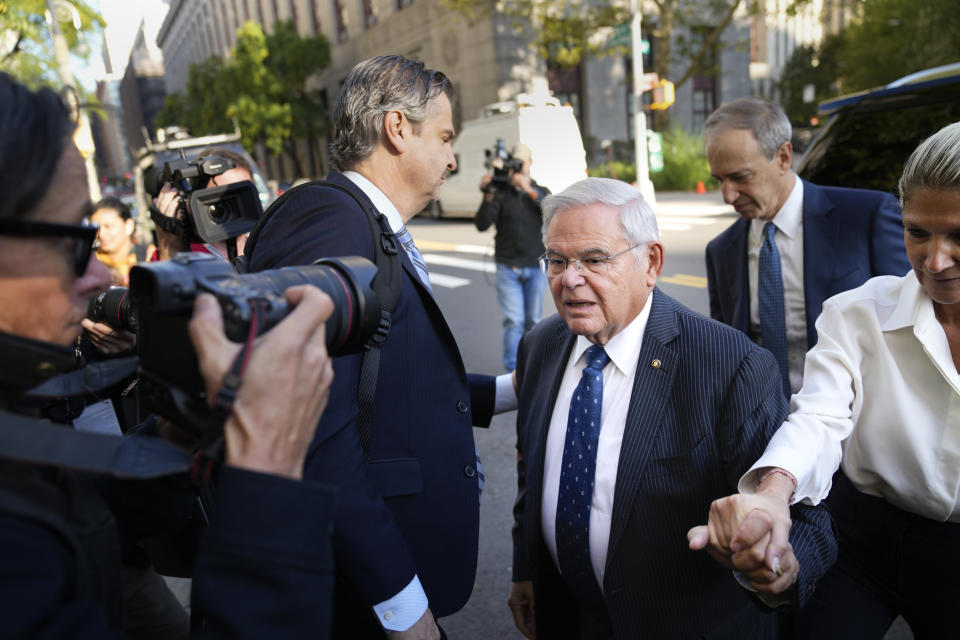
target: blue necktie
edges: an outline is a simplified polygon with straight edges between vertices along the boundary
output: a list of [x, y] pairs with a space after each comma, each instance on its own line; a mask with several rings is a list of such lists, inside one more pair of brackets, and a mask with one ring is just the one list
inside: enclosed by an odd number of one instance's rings
[[780, 256], [774, 241], [775, 225], [769, 221], [764, 228], [764, 242], [760, 250], [758, 264], [758, 301], [762, 346], [771, 351], [777, 362], [781, 375], [785, 397], [790, 398], [790, 388], [785, 313], [785, 304], [782, 280]]
[[586, 362], [581, 379], [572, 396], [564, 445], [556, 517], [556, 539], [558, 560], [560, 571], [567, 584], [583, 604], [602, 605], [603, 597], [593, 571], [589, 549], [589, 524], [596, 464], [597, 447], [601, 425], [603, 380], [601, 371], [610, 359], [602, 348], [595, 345], [586, 349]]
[[396, 238], [398, 239], [406, 251], [408, 256], [419, 274], [422, 284], [432, 293], [427, 266], [421, 254], [414, 243], [413, 238], [405, 226], [402, 226], [399, 231], [395, 233]]

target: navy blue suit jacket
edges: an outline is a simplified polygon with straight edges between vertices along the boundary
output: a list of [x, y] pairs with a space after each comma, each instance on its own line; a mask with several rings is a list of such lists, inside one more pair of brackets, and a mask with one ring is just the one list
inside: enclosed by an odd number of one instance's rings
[[[490, 404], [472, 408], [471, 389], [457, 345], [433, 297], [422, 284], [406, 254], [400, 250], [403, 263], [402, 292], [392, 318], [392, 327], [381, 354], [369, 460], [364, 457], [356, 425], [358, 384], [362, 357], [358, 354], [334, 358], [335, 376], [326, 408], [306, 462], [305, 477], [337, 486], [338, 498], [334, 534], [334, 553], [338, 575], [350, 585], [364, 606], [377, 604], [397, 594], [418, 574], [434, 616], [449, 615], [462, 607], [472, 591], [477, 559], [479, 504], [472, 425], [487, 426], [493, 402], [493, 378], [484, 379], [484, 393], [473, 396]], [[252, 271], [310, 263], [321, 257], [357, 255], [373, 260], [373, 241], [366, 215], [349, 195], [328, 187], [311, 186], [293, 195], [262, 228], [249, 263]], [[327, 180], [346, 186], [369, 205], [369, 199], [344, 176], [332, 171]]]
[[[768, 441], [784, 419], [787, 409], [772, 356], [749, 341], [743, 334], [696, 314], [655, 289], [650, 316], [645, 330], [621, 446], [603, 588], [615, 638], [773, 637], [775, 617], [706, 553], [688, 550], [687, 529], [706, 522], [712, 500], [737, 492], [738, 479], [762, 453]], [[555, 400], [575, 338], [558, 315], [538, 324], [521, 342], [517, 370], [519, 386], [518, 443], [520, 454], [518, 499], [515, 508], [514, 545], [514, 580], [534, 580], [536, 622], [539, 638], [576, 638], [576, 606], [542, 540], [541, 517], [544, 447]], [[836, 559], [836, 544], [829, 515], [822, 507], [794, 507], [791, 541], [801, 566], [797, 584], [797, 605], [806, 601], [816, 581]]]
[[[882, 275], [904, 275], [910, 268], [905, 252], [900, 208], [896, 199], [888, 193], [868, 190], [818, 186], [803, 180], [803, 276], [808, 349], [816, 344], [815, 322], [822, 310], [823, 302], [834, 295], [858, 287], [871, 277]], [[747, 249], [750, 221], [741, 218], [710, 242], [706, 249], [706, 263], [711, 317], [750, 334], [750, 299], [747, 260]]]

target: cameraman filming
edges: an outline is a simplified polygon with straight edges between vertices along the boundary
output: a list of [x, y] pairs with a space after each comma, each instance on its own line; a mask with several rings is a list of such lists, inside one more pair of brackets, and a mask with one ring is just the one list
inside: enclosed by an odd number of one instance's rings
[[[201, 537], [194, 572], [192, 614], [204, 622], [199, 634], [208, 637], [328, 637], [332, 572], [329, 539], [333, 496], [327, 487], [301, 481], [306, 452], [327, 399], [333, 369], [325, 347], [324, 322], [333, 309], [329, 299], [313, 287], [290, 288], [285, 295], [296, 308], [275, 328], [258, 339], [224, 425], [225, 462], [218, 471], [215, 515]], [[73, 365], [73, 348], [89, 298], [109, 285], [108, 270], [92, 255], [96, 229], [82, 222], [92, 212], [83, 159], [71, 140], [73, 126], [60, 99], [50, 89], [32, 91], [0, 72], [0, 215], [0, 350], [5, 364], [0, 372], [0, 440], [10, 443], [15, 432], [74, 437], [70, 425], [55, 426], [22, 403], [23, 392]], [[22, 461], [0, 445], [0, 618], [4, 637], [117, 637], [123, 628], [119, 536], [126, 514], [109, 510], [98, 487], [87, 474]], [[212, 398], [241, 348], [224, 337], [221, 307], [211, 296], [199, 296], [188, 328], [208, 392]], [[137, 503], [141, 516], [153, 508]]]
[[482, 178], [480, 186], [485, 196], [475, 218], [476, 229], [483, 231], [496, 224], [495, 249], [498, 303], [504, 314], [503, 363], [507, 373], [515, 369], [517, 347], [522, 336], [540, 320], [546, 280], [538, 265], [538, 260], [545, 250], [541, 239], [542, 213], [540, 204], [550, 191], [538, 185], [530, 176], [532, 157], [530, 149], [521, 142], [506, 159], [497, 154], [491, 162], [491, 171]]
[[[180, 251], [197, 251], [212, 254], [226, 261], [231, 261], [234, 255], [242, 255], [248, 233], [224, 240], [213, 242], [204, 242], [200, 241], [187, 244], [180, 235], [164, 230], [158, 223], [156, 227], [157, 241], [157, 256], [159, 260], [168, 260]], [[210, 158], [222, 158], [234, 166], [218, 175], [212, 176], [202, 188], [209, 188], [253, 180], [251, 167], [243, 156], [229, 149], [217, 147], [205, 149], [194, 158], [195, 162]], [[184, 221], [184, 208], [186, 204], [173, 186], [167, 182], [153, 201], [155, 207], [162, 216]]]

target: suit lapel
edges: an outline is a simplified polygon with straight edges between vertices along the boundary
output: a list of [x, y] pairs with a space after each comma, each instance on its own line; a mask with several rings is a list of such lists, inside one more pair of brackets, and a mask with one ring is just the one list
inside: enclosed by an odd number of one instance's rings
[[[530, 450], [528, 463], [535, 461], [536, 469], [528, 468], [528, 488], [533, 488], [536, 494], [528, 504], [541, 506], [545, 449], [548, 433], [556, 399], [569, 355], [575, 341], [575, 337], [564, 322], [557, 317], [556, 333], [545, 341], [540, 361], [530, 362], [542, 372], [535, 378], [543, 381], [548, 387], [538, 385], [537, 389], [526, 390], [522, 393], [522, 397], [533, 398], [534, 408], [530, 413], [526, 428], [531, 429]], [[536, 526], [531, 528], [540, 538], [540, 511], [534, 514]]]
[[730, 292], [733, 307], [732, 326], [750, 335], [750, 297], [747, 254], [747, 239], [750, 227], [748, 221], [741, 218], [734, 225], [734, 232], [730, 234], [730, 241], [722, 250], [729, 259], [724, 273], [718, 274], [718, 278], [722, 279], [718, 290]]
[[682, 363], [679, 348], [673, 343], [680, 332], [676, 314], [677, 304], [655, 289], [653, 304], [643, 339], [625, 425], [618, 466], [607, 560], [608, 567], [626, 527], [651, 448], [663, 425], [665, 409], [671, 398], [675, 375]]
[[804, 270], [803, 279], [805, 309], [809, 348], [816, 342], [815, 319], [820, 314], [812, 311], [821, 309], [824, 299], [824, 293], [828, 290], [832, 266], [835, 262], [837, 247], [837, 221], [835, 216], [831, 215], [834, 205], [822, 189], [811, 183], [803, 180], [803, 246]]

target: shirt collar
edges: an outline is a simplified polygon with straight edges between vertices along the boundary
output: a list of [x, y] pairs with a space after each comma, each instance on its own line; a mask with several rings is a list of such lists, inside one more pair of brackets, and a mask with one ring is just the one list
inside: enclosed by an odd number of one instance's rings
[[935, 317], [931, 299], [928, 297], [917, 279], [915, 272], [911, 269], [905, 276], [894, 310], [881, 326], [881, 331], [893, 331], [907, 327], [923, 325], [925, 321]]
[[[794, 238], [800, 234], [802, 223], [803, 184], [801, 179], [794, 175], [794, 185], [787, 199], [778, 211], [772, 221], [778, 230], [789, 238]], [[762, 235], [764, 227], [769, 220], [753, 219], [751, 223], [751, 232], [758, 237]]]
[[[651, 291], [641, 312], [622, 330], [611, 338], [603, 348], [607, 355], [617, 368], [625, 375], [630, 376], [636, 369], [643, 337], [650, 313], [654, 293]], [[573, 351], [573, 363], [581, 362], [586, 350], [594, 344], [583, 336], [578, 336]]]
[[403, 220], [394, 204], [390, 200], [377, 186], [364, 176], [354, 171], [344, 171], [343, 175], [352, 181], [371, 201], [378, 211], [386, 217], [392, 232], [397, 233], [404, 225]]

